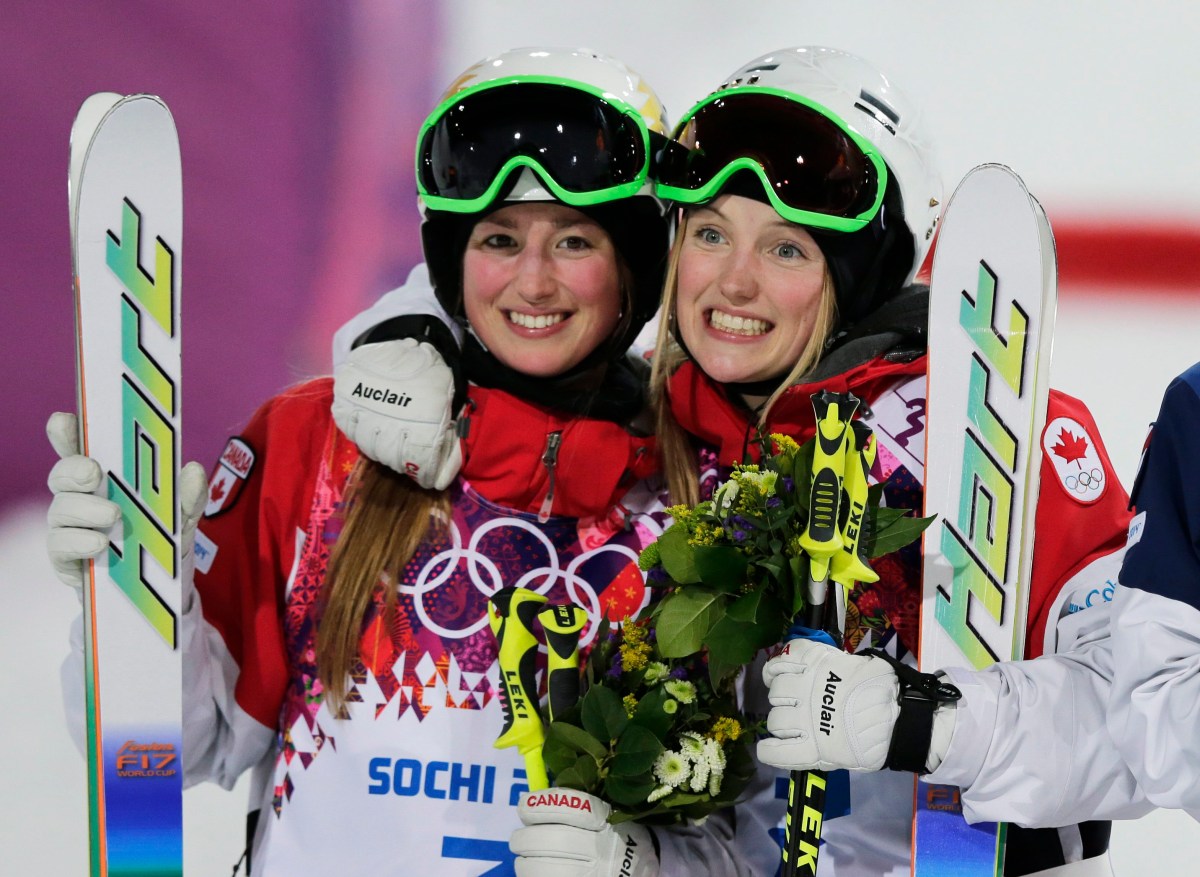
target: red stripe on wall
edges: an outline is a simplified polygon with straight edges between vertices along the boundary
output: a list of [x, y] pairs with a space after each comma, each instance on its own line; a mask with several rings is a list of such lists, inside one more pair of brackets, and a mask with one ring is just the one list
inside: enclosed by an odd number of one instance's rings
[[1052, 220], [1058, 255], [1060, 288], [1068, 294], [1074, 291], [1128, 293], [1132, 291], [1200, 295], [1200, 226], [1185, 226], [1057, 221]]

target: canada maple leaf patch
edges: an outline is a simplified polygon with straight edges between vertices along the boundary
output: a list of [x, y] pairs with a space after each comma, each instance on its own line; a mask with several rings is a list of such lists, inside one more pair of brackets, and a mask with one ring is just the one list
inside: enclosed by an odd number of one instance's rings
[[1072, 418], [1060, 417], [1050, 422], [1043, 433], [1042, 444], [1046, 457], [1053, 465], [1058, 482], [1071, 499], [1084, 504], [1094, 503], [1103, 495], [1107, 480], [1106, 469], [1099, 455], [1094, 442], [1084, 426]]
[[209, 483], [208, 501], [204, 513], [206, 517], [212, 517], [231, 508], [239, 496], [246, 481], [254, 467], [256, 456], [250, 445], [241, 437], [234, 437], [229, 440], [219, 460], [219, 464]]
[[1065, 427], [1060, 430], [1057, 443], [1051, 447], [1050, 452], [1069, 463], [1074, 462], [1082, 467], [1081, 460], [1087, 457], [1090, 446], [1088, 439], [1084, 436], [1076, 436]]

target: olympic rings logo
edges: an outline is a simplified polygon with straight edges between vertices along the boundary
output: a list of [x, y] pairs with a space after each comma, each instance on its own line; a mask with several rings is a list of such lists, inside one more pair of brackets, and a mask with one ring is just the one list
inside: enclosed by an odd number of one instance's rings
[[[598, 591], [578, 572], [585, 563], [604, 552], [616, 552], [636, 564], [639, 552], [627, 545], [607, 544], [581, 553], [563, 566], [557, 549], [547, 536], [530, 522], [517, 518], [501, 518], [490, 521], [476, 529], [464, 548], [459, 527], [452, 524], [450, 528], [452, 547], [438, 553], [422, 567], [414, 585], [399, 585], [398, 592], [412, 596], [413, 608], [423, 626], [442, 638], [457, 640], [468, 638], [484, 628], [488, 622], [486, 614], [465, 628], [452, 629], [439, 624], [428, 614], [423, 597], [444, 585], [464, 566], [467, 579], [480, 594], [489, 597], [508, 583], [545, 595], [559, 580], [565, 584], [568, 598], [586, 611], [589, 623], [581, 637], [580, 646], [586, 646], [594, 639], [601, 610]], [[515, 582], [506, 582], [495, 562], [479, 549], [481, 541], [490, 533], [502, 528], [529, 533], [544, 549], [548, 560], [543, 566], [530, 568]]]
[[1100, 490], [1104, 481], [1104, 474], [1102, 469], [1094, 468], [1088, 471], [1083, 471], [1076, 475], [1069, 475], [1064, 479], [1065, 487], [1081, 495], [1085, 495]]

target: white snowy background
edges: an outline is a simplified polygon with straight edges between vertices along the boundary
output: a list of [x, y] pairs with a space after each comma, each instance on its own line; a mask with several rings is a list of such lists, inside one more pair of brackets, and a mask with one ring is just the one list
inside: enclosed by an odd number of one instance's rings
[[[675, 116], [752, 56], [787, 45], [822, 44], [846, 48], [875, 61], [925, 106], [941, 145], [947, 193], [972, 165], [997, 160], [1015, 168], [1047, 208], [1052, 222], [1099, 217], [1124, 225], [1174, 223], [1195, 231], [1200, 224], [1200, 113], [1196, 112], [1200, 11], [1190, 3], [1095, 1], [1088, 4], [1027, 0], [995, 4], [770, 0], [734, 4], [705, 0], [612, 0], [596, 3], [451, 1], [441, 4], [444, 61], [428, 74], [441, 84], [477, 58], [511, 45], [586, 45], [620, 57], [647, 76]], [[7, 508], [0, 531], [0, 698], [10, 711], [0, 747], [0, 872], [11, 874], [85, 874], [86, 816], [82, 761], [64, 731], [58, 677], [69, 623], [79, 607], [74, 595], [56, 582], [44, 554], [44, 500]], [[1051, 383], [1089, 403], [1122, 481], [1131, 484], [1141, 443], [1167, 380], [1200, 357], [1200, 271], [1191, 287], [1147, 288], [1128, 272], [1121, 288], [1062, 288]], [[1200, 826], [1178, 812], [1159, 812], [1115, 827], [1112, 856], [1118, 875], [1194, 873], [1200, 857]], [[244, 788], [228, 793], [206, 786], [186, 793], [186, 874], [227, 876], [241, 849]], [[1136, 266], [1144, 257], [1132, 247], [1123, 256]]]

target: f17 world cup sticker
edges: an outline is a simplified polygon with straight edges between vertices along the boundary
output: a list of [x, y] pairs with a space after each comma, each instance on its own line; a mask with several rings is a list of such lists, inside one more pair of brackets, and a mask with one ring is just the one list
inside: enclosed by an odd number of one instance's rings
[[1052, 461], [1058, 480], [1070, 497], [1081, 503], [1090, 504], [1100, 499], [1106, 487], [1105, 469], [1099, 457], [1091, 436], [1079, 422], [1069, 417], [1060, 417], [1050, 422], [1044, 431], [1042, 440], [1045, 456]]

